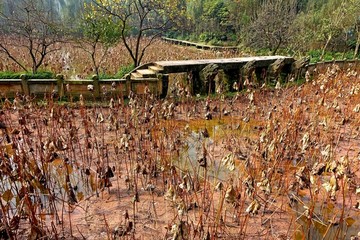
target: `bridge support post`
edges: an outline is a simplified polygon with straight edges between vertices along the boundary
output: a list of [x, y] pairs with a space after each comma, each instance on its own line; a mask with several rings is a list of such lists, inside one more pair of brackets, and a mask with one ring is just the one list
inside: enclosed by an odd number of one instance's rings
[[158, 82], [158, 87], [157, 92], [160, 96], [160, 98], [165, 98], [167, 94], [168, 90], [169, 79], [169, 75], [167, 74], [157, 74]]
[[94, 96], [97, 100], [100, 96], [100, 90], [99, 77], [97, 75], [93, 75], [92, 79], [93, 81], [93, 88]]
[[262, 67], [259, 67], [255, 68], [255, 70], [256, 79], [258, 86], [261, 86], [265, 81], [266, 83], [266, 69]]
[[294, 80], [298, 80], [301, 77], [305, 77], [305, 74], [308, 69], [309, 61], [310, 63], [310, 58], [308, 57], [307, 57], [294, 61], [290, 66], [289, 64], [284, 67], [287, 69], [291, 69], [290, 73]]
[[282, 78], [283, 72], [284, 74], [284, 69], [285, 63], [284, 59], [278, 59], [268, 66], [267, 77], [271, 80], [269, 81], [273, 81], [273, 83], [276, 83], [278, 81], [282, 82], [280, 81], [284, 80]]
[[193, 95], [201, 92], [201, 86], [200, 73], [201, 72], [192, 70], [187, 72], [187, 80], [190, 90], [191, 95]]
[[20, 76], [21, 80], [22, 90], [24, 95], [30, 95], [30, 90], [27, 77], [26, 74], [23, 74]]
[[284, 68], [283, 69], [284, 77], [285, 81], [288, 81], [291, 75], [292, 71], [292, 64], [285, 64]]
[[229, 88], [225, 90], [228, 91], [234, 91], [235, 89], [233, 87], [234, 83], [236, 82], [240, 89], [242, 84], [240, 81], [240, 69], [223, 69], [224, 77], [223, 81], [227, 82]]
[[126, 74], [125, 80], [126, 78], [125, 85], [125, 93], [126, 97], [129, 96], [131, 89], [131, 77], [129, 73], [127, 76]]
[[57, 74], [56, 76], [57, 82], [58, 93], [60, 100], [64, 95], [64, 76], [61, 74]]
[[220, 68], [217, 64], [211, 63], [207, 65], [200, 71], [201, 92], [203, 94], [208, 94], [215, 93], [216, 89], [215, 90], [216, 86], [215, 78], [218, 77], [220, 69]]

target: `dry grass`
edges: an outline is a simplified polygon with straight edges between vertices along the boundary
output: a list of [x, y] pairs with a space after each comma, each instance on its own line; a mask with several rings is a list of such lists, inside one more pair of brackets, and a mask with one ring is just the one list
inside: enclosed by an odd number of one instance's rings
[[[94, 74], [94, 72], [90, 57], [76, 44], [72, 43], [66, 43], [62, 44], [58, 44], [55, 48], [59, 48], [60, 50], [49, 54], [44, 61], [43, 70], [51, 71], [55, 73], [62, 73], [69, 77], [72, 76], [77, 76], [81, 78]], [[151, 45], [144, 56], [143, 63], [162, 60], [173, 60], [196, 59], [216, 58], [225, 57], [239, 57], [239, 54], [231, 52], [216, 52], [200, 50], [195, 48], [191, 48], [174, 45], [158, 40]], [[117, 46], [110, 48], [109, 52], [101, 66], [101, 73], [114, 74], [118, 72], [121, 67], [132, 64], [130, 56], [125, 48], [122, 44], [118, 44]], [[0, 53], [1, 60], [0, 65], [0, 71], [21, 71], [19, 67], [3, 54]], [[26, 50], [19, 47], [13, 47], [10, 51], [16, 56], [20, 57], [25, 63], [28, 67], [30, 63]]]

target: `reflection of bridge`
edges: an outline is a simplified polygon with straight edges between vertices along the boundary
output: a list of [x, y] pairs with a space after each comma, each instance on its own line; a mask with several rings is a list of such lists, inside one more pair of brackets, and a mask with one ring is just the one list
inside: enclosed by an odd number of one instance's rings
[[127, 77], [128, 81], [147, 82], [159, 80], [158, 84], [152, 86], [152, 90], [162, 95], [166, 95], [168, 82], [168, 74], [175, 73], [183, 73], [181, 72], [190, 73], [193, 77], [192, 85], [193, 90], [200, 78], [200, 72], [206, 67], [210, 65], [215, 65], [217, 69], [223, 71], [224, 75], [230, 79], [235, 79], [237, 82], [240, 78], [240, 74], [247, 74], [250, 72], [254, 72], [259, 77], [271, 68], [268, 68], [274, 64], [280, 65], [276, 67], [281, 72], [289, 73], [291, 70], [291, 66], [295, 61], [292, 57], [276, 56], [263, 56], [259, 57], [248, 57], [238, 58], [216, 59], [191, 60], [169, 61], [160, 61], [146, 64], [139, 67], [132, 71]]

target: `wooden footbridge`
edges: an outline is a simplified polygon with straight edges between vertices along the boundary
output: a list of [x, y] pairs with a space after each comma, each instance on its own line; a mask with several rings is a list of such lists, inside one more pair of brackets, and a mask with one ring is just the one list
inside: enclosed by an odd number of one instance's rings
[[[215, 59], [188, 60], [170, 61], [161, 61], [145, 64], [135, 69], [130, 73], [127, 76], [128, 81], [139, 84], [145, 82], [149, 83], [152, 82], [158, 84], [149, 84], [152, 91], [159, 94], [164, 97], [166, 95], [168, 86], [168, 78], [169, 74], [178, 73], [188, 73], [192, 78], [190, 82], [193, 93], [202, 89], [209, 89], [206, 87], [200, 86], [201, 76], [203, 70], [210, 66], [211, 71], [215, 72], [213, 74], [208, 72], [206, 77], [205, 81], [211, 81], [211, 78], [220, 71], [222, 71], [224, 76], [233, 81], [238, 81], [241, 79], [241, 75], [245, 75], [249, 76], [253, 74], [257, 75], [257, 80], [262, 79], [268, 73], [277, 74], [284, 73], [286, 74], [291, 72], [295, 61], [293, 57], [277, 56], [261, 56], [257, 57], [247, 57], [237, 58]], [[131, 89], [137, 93], [136, 87]]]

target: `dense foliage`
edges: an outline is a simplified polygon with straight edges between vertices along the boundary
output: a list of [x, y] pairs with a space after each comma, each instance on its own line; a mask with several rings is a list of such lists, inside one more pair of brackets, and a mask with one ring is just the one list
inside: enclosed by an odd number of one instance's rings
[[238, 44], [254, 48], [269, 49], [275, 54], [279, 48], [288, 49], [295, 53], [302, 53], [314, 49], [323, 49], [322, 58], [326, 50], [339, 51], [353, 51], [354, 56], [358, 54], [360, 39], [360, 0], [354, 0], [265, 0], [245, 0], [241, 1], [225, 0], [186, 0], [187, 12], [191, 28], [172, 33], [172, 36], [216, 44]]

